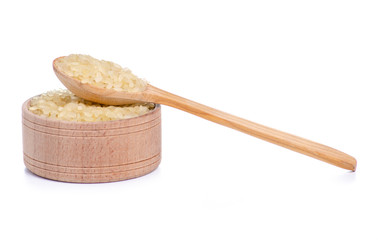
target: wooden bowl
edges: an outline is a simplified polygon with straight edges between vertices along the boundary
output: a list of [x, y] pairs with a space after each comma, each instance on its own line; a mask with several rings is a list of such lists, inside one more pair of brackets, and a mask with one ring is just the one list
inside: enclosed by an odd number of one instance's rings
[[111, 182], [139, 177], [149, 173], [157, 168], [161, 160], [161, 108], [159, 104], [148, 113], [138, 117], [121, 120], [97, 122], [77, 122], [57, 120], [36, 115], [28, 110], [30, 99], [22, 105], [23, 141], [24, 163], [31, 172], [42, 177], [59, 181], [85, 183]]

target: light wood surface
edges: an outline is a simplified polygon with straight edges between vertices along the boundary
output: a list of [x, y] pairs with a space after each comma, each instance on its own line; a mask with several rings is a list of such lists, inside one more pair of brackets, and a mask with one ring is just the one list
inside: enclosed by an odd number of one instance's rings
[[64, 85], [75, 94], [80, 97], [96, 102], [107, 104], [117, 105], [141, 101], [144, 102], [152, 102], [173, 107], [190, 113], [219, 124], [226, 126], [253, 136], [269, 142], [286, 148], [306, 155], [339, 167], [350, 170], [355, 171], [357, 162], [353, 157], [340, 151], [324, 145], [287, 133], [264, 126], [232, 115], [178, 96], [150, 85], [142, 92], [132, 93], [122, 92], [109, 89], [99, 88], [88, 84], [84, 84], [60, 72], [55, 66], [55, 62], [58, 58], [53, 61], [53, 68], [57, 76]]
[[61, 121], [35, 115], [28, 110], [29, 100], [23, 104], [23, 140], [24, 162], [27, 168], [32, 172], [42, 177], [60, 181], [87, 183], [118, 181], [142, 176], [157, 168], [161, 159], [161, 117], [159, 105], [149, 113], [138, 117], [123, 120], [100, 122], [79, 122]]

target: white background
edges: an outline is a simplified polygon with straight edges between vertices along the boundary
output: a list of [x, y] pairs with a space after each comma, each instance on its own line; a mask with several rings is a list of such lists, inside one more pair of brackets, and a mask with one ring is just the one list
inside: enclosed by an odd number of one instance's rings
[[[378, 100], [378, 1], [321, 0], [315, 1], [114, 1], [0, 1], [0, 61], [2, 89], [1, 104], [0, 239], [344, 239], [378, 239], [378, 116], [377, 112]], [[325, 144], [350, 154], [358, 160], [357, 172], [353, 173], [237, 132], [169, 107], [163, 107], [163, 159], [159, 168], [147, 176], [127, 181], [103, 184], [71, 184], [42, 179], [25, 170], [22, 157], [21, 105], [28, 98], [49, 90], [63, 87], [54, 75], [51, 65], [53, 58], [71, 53], [81, 53], [112, 61], [128, 67], [155, 86], [247, 119]]]

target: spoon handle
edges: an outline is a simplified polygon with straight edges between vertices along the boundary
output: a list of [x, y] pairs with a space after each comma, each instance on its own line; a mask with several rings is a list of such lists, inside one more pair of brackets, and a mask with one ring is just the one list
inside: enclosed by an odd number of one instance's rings
[[158, 103], [179, 109], [208, 120], [245, 133], [269, 142], [306, 155], [339, 167], [350, 170], [355, 171], [356, 167], [356, 160], [351, 156], [340, 151], [324, 145], [284, 132], [268, 127], [235, 116], [195, 102], [181, 97], [149, 85], [148, 90], [152, 102]]

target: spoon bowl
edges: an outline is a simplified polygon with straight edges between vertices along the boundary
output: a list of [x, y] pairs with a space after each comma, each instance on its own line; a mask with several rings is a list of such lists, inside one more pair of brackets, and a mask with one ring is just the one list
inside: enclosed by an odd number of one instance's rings
[[133, 92], [119, 91], [97, 87], [80, 81], [69, 76], [60, 71], [56, 66], [56, 61], [60, 58], [56, 58], [53, 63], [53, 68], [55, 73], [61, 82], [71, 91], [76, 95], [84, 99], [104, 104], [113, 105], [119, 105], [143, 102], [151, 102], [169, 106], [182, 110], [208, 120], [234, 129], [269, 142], [317, 159], [342, 168], [355, 171], [357, 162], [353, 157], [340, 151], [324, 145], [287, 133], [261, 125], [215, 109], [193, 101], [184, 98], [160, 89], [148, 84], [145, 90], [140, 92]]
[[110, 105], [120, 105], [137, 103], [148, 102], [153, 102], [148, 100], [148, 94], [150, 86], [146, 87], [145, 91], [141, 92], [128, 92], [124, 91], [120, 92], [113, 89], [108, 89], [102, 88], [85, 83], [83, 83], [76, 79], [69, 76], [63, 72], [58, 69], [56, 63], [59, 59], [64, 57], [58, 57], [53, 62], [53, 69], [56, 75], [63, 85], [72, 92], [76, 95], [84, 99], [103, 104]]

